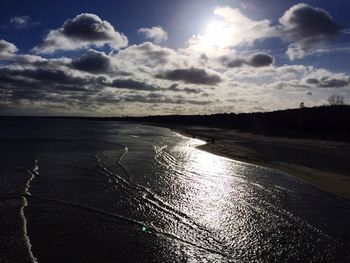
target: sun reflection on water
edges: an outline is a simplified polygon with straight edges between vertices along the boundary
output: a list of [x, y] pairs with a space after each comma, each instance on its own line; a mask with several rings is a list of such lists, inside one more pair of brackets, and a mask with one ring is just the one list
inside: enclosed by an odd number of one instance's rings
[[[167, 172], [170, 186], [174, 193], [171, 202], [200, 226], [208, 231], [209, 235], [196, 233], [196, 242], [210, 243], [209, 247], [214, 246], [220, 251], [230, 254], [239, 251], [243, 253], [252, 245], [251, 240], [259, 240], [265, 228], [259, 228], [260, 225], [275, 220], [267, 216], [266, 205], [261, 199], [265, 192], [264, 187], [257, 187], [256, 176], [261, 172], [256, 166], [218, 156], [197, 148], [206, 143], [200, 140], [184, 137], [173, 146], [167, 149], [168, 154], [172, 155], [175, 161], [169, 166]], [[177, 225], [173, 230], [181, 233], [187, 237], [188, 233]], [[212, 243], [211, 238], [216, 239]]]
[[192, 180], [193, 186], [189, 188], [191, 192], [187, 194], [191, 196], [191, 209], [195, 212], [195, 216], [204, 224], [216, 229], [221, 228], [228, 220], [230, 212], [228, 203], [232, 197], [232, 192], [235, 191], [235, 184], [238, 182], [234, 180], [233, 175], [238, 167], [235, 163], [228, 159], [221, 157], [215, 155], [196, 148], [198, 146], [205, 144], [203, 141], [195, 139], [190, 140], [189, 147], [186, 148], [186, 157], [184, 165], [189, 176], [192, 176]]

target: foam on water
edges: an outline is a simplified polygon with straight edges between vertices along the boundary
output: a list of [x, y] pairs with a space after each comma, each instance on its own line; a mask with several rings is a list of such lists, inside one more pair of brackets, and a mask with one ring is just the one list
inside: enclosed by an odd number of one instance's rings
[[25, 194], [23, 198], [23, 205], [20, 211], [20, 214], [22, 218], [23, 222], [23, 229], [24, 237], [28, 251], [29, 257], [31, 262], [36, 263], [38, 262], [36, 258], [34, 256], [32, 252], [32, 247], [29, 236], [28, 237], [27, 226], [27, 222], [24, 211], [25, 209], [28, 205], [27, 199], [30, 194], [29, 190], [30, 188], [31, 182], [36, 178], [34, 177], [39, 175], [39, 168], [38, 161], [39, 160], [35, 159], [33, 168], [30, 170], [28, 170], [29, 175], [30, 175], [26, 184], [25, 190]]

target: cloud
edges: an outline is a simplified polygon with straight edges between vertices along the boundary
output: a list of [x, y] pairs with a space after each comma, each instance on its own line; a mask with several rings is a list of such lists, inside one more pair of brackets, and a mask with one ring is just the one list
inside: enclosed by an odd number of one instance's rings
[[28, 27], [37, 25], [40, 23], [32, 21], [31, 17], [25, 15], [23, 16], [17, 16], [13, 17], [9, 20], [9, 24], [15, 28], [19, 30], [22, 29], [24, 29]]
[[97, 47], [101, 47], [107, 45], [117, 50], [128, 45], [128, 41], [127, 37], [115, 30], [113, 26], [108, 22], [100, 19], [97, 15], [86, 13], [82, 13], [74, 18], [66, 20], [61, 28], [50, 31], [41, 44], [33, 48], [33, 51], [37, 53], [52, 53], [58, 50], [73, 50], [86, 48], [94, 46]]
[[154, 41], [154, 43], [158, 44], [163, 42], [167, 40], [168, 38], [168, 34], [163, 28], [159, 26], [154, 26], [156, 27], [146, 28], [140, 28], [139, 31], [140, 33], [144, 34], [145, 38]]
[[291, 80], [275, 80], [274, 82], [267, 84], [264, 85], [264, 87], [266, 87], [274, 89], [288, 89], [293, 88], [291, 89], [304, 88], [308, 88], [307, 86], [303, 86], [300, 82], [299, 80], [293, 79]]
[[[196, 35], [190, 38], [188, 47], [189, 51], [205, 52], [211, 55], [222, 56], [229, 50], [243, 46], [252, 46], [256, 41], [271, 38], [279, 38], [289, 45], [286, 53], [291, 60], [299, 59], [318, 52], [328, 52], [325, 47], [331, 43], [341, 32], [346, 34], [347, 30], [341, 30], [333, 18], [326, 10], [301, 3], [293, 6], [285, 12], [276, 25], [272, 25], [271, 21], [267, 19], [261, 20], [254, 20], [244, 15], [240, 10], [225, 6], [215, 8], [214, 13], [219, 19], [212, 22], [207, 33], [203, 35]], [[239, 59], [231, 62], [233, 67], [239, 67], [247, 63]]]
[[306, 80], [307, 84], [309, 84], [316, 85], [320, 83], [320, 81], [318, 79], [314, 78], [310, 78]]
[[215, 85], [221, 82], [222, 80], [220, 76], [216, 74], [211, 74], [206, 71], [207, 70], [192, 67], [190, 68], [169, 70], [162, 73], [156, 75], [157, 78], [165, 79], [173, 81], [182, 81], [186, 83], [198, 84], [209, 85]]
[[13, 44], [2, 39], [0, 41], [0, 60], [1, 58], [4, 59], [9, 58], [15, 54], [18, 50], [16, 46]]
[[234, 58], [223, 57], [220, 59], [225, 66], [231, 68], [238, 68], [243, 66], [247, 64], [247, 63], [248, 62], [243, 59], [234, 57], [236, 58]]
[[350, 75], [345, 73], [334, 73], [330, 71], [323, 69], [316, 69], [315, 67], [315, 69], [304, 76], [301, 80], [302, 83], [309, 86], [309, 87], [322, 88], [346, 88], [350, 87]]
[[349, 76], [339, 77], [331, 77], [325, 76], [319, 79], [315, 78], [310, 78], [306, 80], [307, 83], [321, 88], [340, 88], [350, 86], [350, 78]]
[[161, 65], [165, 64], [169, 62], [172, 56], [176, 56], [176, 52], [172, 49], [167, 48], [154, 44], [150, 42], [146, 42], [138, 45], [132, 45], [122, 50], [116, 54], [117, 58], [138, 64], [149, 65], [153, 67], [161, 64]]
[[190, 88], [186, 87], [182, 88], [179, 88], [179, 84], [175, 83], [171, 85], [168, 90], [173, 91], [180, 92], [184, 92], [188, 94], [197, 94], [202, 93], [202, 90], [198, 88]]
[[229, 29], [231, 33], [230, 35], [231, 45], [233, 46], [243, 44], [252, 45], [256, 40], [268, 37], [274, 36], [275, 33], [270, 21], [266, 19], [264, 20], [256, 21], [249, 18], [243, 14], [241, 12], [239, 9], [234, 9], [227, 7], [218, 7], [214, 9], [214, 14], [220, 17], [226, 21], [226, 25]]
[[218, 19], [209, 24], [205, 35], [194, 35], [189, 41], [189, 49], [192, 50], [213, 53], [219, 53], [224, 50], [234, 47], [246, 45], [249, 46], [253, 45], [255, 41], [275, 36], [277, 35], [276, 29], [271, 25], [271, 21], [267, 20], [253, 20], [246, 16], [238, 9], [234, 9], [228, 6], [216, 7], [214, 13]]
[[163, 89], [159, 87], [154, 85], [148, 84], [145, 82], [138, 81], [131, 79], [114, 79], [111, 84], [106, 84], [109, 86], [124, 89], [139, 90], [152, 91], [161, 90]]
[[[23, 86], [34, 87], [40, 88], [40, 85], [50, 87], [54, 90], [56, 86], [62, 85], [69, 89], [82, 89], [84, 85], [89, 84], [91, 79], [73, 75], [68, 72], [61, 69], [27, 68], [20, 68], [4, 67], [0, 69], [0, 84], [9, 84], [14, 85], [19, 84], [23, 84]], [[81, 86], [81, 88], [78, 87]]]
[[12, 18], [11, 18], [9, 22], [11, 22], [9, 23], [15, 27], [15, 28], [20, 29], [24, 28], [28, 25], [30, 21], [30, 17], [28, 16], [17, 16]]
[[248, 61], [248, 65], [252, 66], [253, 67], [263, 67], [272, 65], [274, 63], [274, 59], [271, 55], [264, 53], [257, 53], [252, 55]]
[[241, 57], [235, 57], [231, 58], [227, 56], [224, 56], [220, 58], [221, 62], [227, 67], [232, 68], [236, 68], [241, 67], [245, 65], [253, 67], [264, 67], [268, 66], [273, 65], [274, 61], [274, 57], [266, 53], [254, 53], [249, 56], [249, 57], [245, 58]]
[[[44, 58], [32, 55], [16, 55], [9, 65], [0, 65], [0, 107], [14, 110], [18, 112], [27, 110], [39, 112], [46, 108], [47, 114], [55, 112], [92, 112], [96, 114], [118, 108], [129, 107], [130, 112], [134, 112], [135, 103], [146, 111], [155, 106], [159, 110], [166, 109], [170, 110], [173, 105], [187, 105], [187, 107], [210, 105], [212, 101], [201, 97], [194, 99], [193, 94], [205, 93], [198, 86], [182, 87], [178, 84], [170, 86], [166, 80], [155, 79], [154, 74], [150, 73], [133, 74], [126, 78], [121, 78], [118, 69], [119, 65], [128, 61], [128, 57], [120, 57], [113, 54], [108, 55], [94, 50], [89, 50], [81, 56], [75, 59], [61, 58]], [[137, 47], [135, 55], [148, 56], [154, 52], [161, 52], [156, 45], [144, 45]], [[136, 68], [143, 65], [131, 64], [129, 70], [133, 67], [136, 73]], [[158, 67], [153, 70], [157, 71], [162, 67]], [[145, 67], [154, 67], [149, 65]]]
[[[34, 109], [38, 111], [83, 114], [87, 111], [91, 111], [89, 115], [101, 115], [129, 114], [136, 115], [204, 112], [208, 113], [232, 111], [232, 102], [235, 111], [240, 112], [262, 109], [271, 110], [298, 106], [301, 100], [309, 105], [321, 105], [333, 88], [337, 88], [345, 96], [349, 95], [350, 79], [348, 74], [331, 72], [327, 70], [303, 65], [279, 65], [283, 60], [275, 62], [274, 52], [270, 54], [248, 46], [261, 39], [272, 37], [281, 37], [285, 42], [285, 49], [298, 45], [303, 41], [316, 41], [322, 36], [321, 45], [328, 44], [322, 40], [324, 35], [334, 37], [330, 30], [320, 29], [329, 33], [315, 33], [310, 26], [302, 27], [306, 22], [293, 12], [288, 18], [272, 27], [270, 20], [256, 20], [248, 18], [238, 10], [223, 7], [216, 9], [216, 14], [224, 33], [228, 33], [228, 42], [218, 48], [221, 52], [207, 52], [207, 49], [198, 49], [196, 53], [189, 47], [174, 49], [158, 45], [155, 36], [152, 41], [136, 44], [119, 49], [115, 47], [116, 34], [123, 35], [119, 33], [107, 22], [91, 14], [82, 14], [65, 22], [63, 26], [55, 30], [51, 30], [40, 45], [36, 47], [38, 53], [47, 53], [63, 50], [87, 49], [80, 52], [71, 52], [62, 57], [60, 52], [46, 58], [39, 55], [17, 53], [16, 46], [4, 40], [0, 41], [0, 56], [4, 61], [0, 63], [0, 109], [11, 108], [14, 112], [24, 109]], [[112, 47], [112, 52], [106, 53], [92, 49], [106, 45]], [[315, 52], [316, 44], [311, 43], [310, 50], [304, 49], [305, 55]], [[209, 40], [204, 37], [195, 38], [200, 42]]]
[[280, 25], [281, 37], [287, 41], [292, 42], [287, 50], [287, 54], [291, 60], [298, 59], [310, 54], [316, 49], [328, 44], [336, 36], [340, 33], [340, 29], [330, 14], [325, 10], [302, 3], [295, 5], [285, 12], [283, 16], [279, 19]]
[[85, 100], [78, 101], [70, 99], [70, 96], [74, 96], [79, 95], [87, 97], [92, 97], [105, 89], [99, 82], [98, 77], [93, 77], [86, 75], [77, 74], [68, 67], [70, 61], [62, 59], [42, 59], [30, 57], [19, 57], [19, 60], [15, 60], [14, 64], [6, 66], [0, 67], [0, 93], [5, 95], [1, 96], [0, 105], [17, 109], [26, 108], [44, 110], [48, 113], [52, 112], [59, 108], [62, 111], [82, 110], [81, 106], [85, 105], [85, 109], [88, 109], [94, 105], [87, 105]]
[[100, 52], [90, 49], [84, 54], [79, 58], [73, 60], [72, 63], [73, 68], [91, 73], [107, 73], [111, 71], [112, 69], [111, 61], [110, 57], [105, 54], [104, 52]]
[[168, 97], [162, 94], [156, 93], [151, 93], [147, 95], [128, 95], [123, 97], [123, 100], [127, 102], [135, 102], [151, 104], [171, 104], [182, 105], [186, 104], [199, 105], [204, 106], [202, 105], [207, 105], [211, 104], [211, 101], [204, 100], [199, 100], [187, 99], [183, 96], [179, 95], [172, 97]]

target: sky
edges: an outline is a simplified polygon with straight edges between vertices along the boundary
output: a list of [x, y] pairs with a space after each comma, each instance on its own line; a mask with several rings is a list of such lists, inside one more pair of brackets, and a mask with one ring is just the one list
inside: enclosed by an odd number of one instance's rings
[[327, 0], [293, 1], [267, 0], [158, 0], [150, 1], [132, 0], [18, 1], [3, 0], [0, 12], [0, 115], [83, 116], [130, 116], [176, 114], [206, 114], [230, 112], [247, 112], [268, 111], [299, 107], [301, 102], [308, 107], [326, 104], [329, 96], [336, 94], [344, 97], [345, 103], [350, 103], [350, 0], [331, 1]]

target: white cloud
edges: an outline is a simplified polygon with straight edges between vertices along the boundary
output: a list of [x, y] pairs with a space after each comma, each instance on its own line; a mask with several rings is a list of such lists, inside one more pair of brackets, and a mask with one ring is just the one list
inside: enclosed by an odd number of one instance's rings
[[267, 19], [258, 21], [249, 18], [243, 14], [240, 10], [226, 6], [224, 7], [219, 7], [215, 8], [214, 13], [218, 18], [219, 20], [211, 22], [208, 26], [207, 31], [205, 35], [194, 35], [189, 41], [189, 49], [191, 50], [200, 51], [213, 54], [222, 55], [230, 48], [245, 45], [251, 46], [257, 40], [275, 36], [277, 35], [275, 28], [271, 26], [271, 22]]
[[28, 27], [37, 25], [40, 23], [32, 21], [31, 17], [25, 15], [23, 16], [17, 16], [13, 17], [9, 20], [9, 24], [15, 28], [19, 30], [20, 29], [24, 29]]
[[92, 47], [101, 47], [105, 45], [109, 45], [112, 48], [117, 50], [128, 45], [128, 41], [127, 37], [115, 30], [115, 28], [108, 22], [100, 19], [97, 15], [86, 13], [82, 13], [74, 18], [66, 20], [61, 28], [50, 31], [41, 44], [33, 48], [34, 53], [52, 53], [58, 50], [73, 50]]
[[0, 58], [7, 59], [11, 57], [18, 51], [17, 47], [13, 44], [2, 39], [0, 41]]
[[140, 28], [139, 31], [140, 33], [144, 34], [145, 38], [154, 41], [154, 43], [159, 44], [167, 40], [168, 38], [168, 34], [163, 28], [159, 26], [154, 26], [156, 27], [146, 28]]
[[230, 29], [231, 33], [230, 41], [231, 39], [230, 45], [234, 46], [244, 44], [252, 45], [256, 40], [269, 37], [275, 36], [275, 30], [271, 26], [271, 22], [266, 19], [258, 21], [253, 20], [247, 17], [238, 9], [233, 9], [229, 7], [218, 7], [214, 10], [214, 14], [224, 19]]

